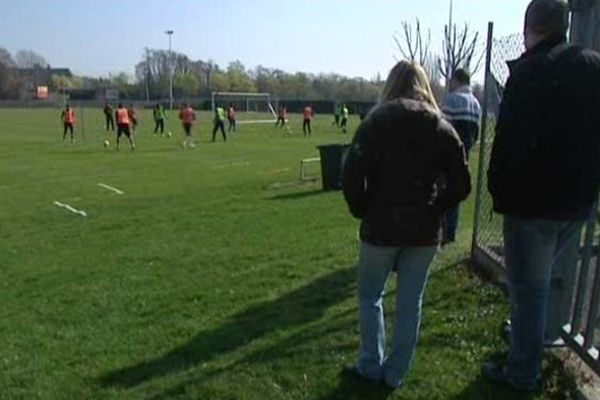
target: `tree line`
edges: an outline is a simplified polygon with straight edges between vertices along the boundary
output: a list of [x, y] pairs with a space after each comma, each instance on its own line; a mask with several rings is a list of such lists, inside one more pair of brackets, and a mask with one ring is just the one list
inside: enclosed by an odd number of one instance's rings
[[[223, 67], [212, 61], [193, 60], [185, 54], [158, 49], [145, 49], [140, 60], [135, 66], [135, 72], [133, 77], [121, 72], [104, 78], [54, 75], [49, 77], [47, 85], [51, 91], [63, 89], [94, 89], [117, 88], [124, 98], [135, 99], [168, 99], [171, 69], [173, 69], [173, 85], [174, 97], [178, 99], [186, 98], [207, 97], [214, 91], [253, 92], [271, 93], [280, 98], [291, 100], [332, 100], [375, 101], [381, 93], [383, 82], [379, 76], [369, 80], [362, 78], [351, 78], [332, 73], [311, 74], [302, 72], [290, 73], [277, 68], [268, 68], [261, 65], [254, 68], [247, 68], [239, 61], [234, 61]], [[44, 68], [49, 65], [42, 56], [28, 50], [17, 52], [14, 58], [6, 49], [0, 48], [0, 99], [15, 99], [33, 90], [26, 87], [20, 70], [37, 66]]]
[[174, 97], [179, 98], [208, 96], [213, 92], [261, 92], [274, 94], [280, 98], [295, 100], [305, 99], [320, 100], [334, 100], [343, 99], [359, 101], [374, 101], [379, 97], [383, 83], [379, 77], [369, 80], [361, 78], [350, 78], [335, 74], [289, 73], [277, 68], [268, 68], [260, 65], [252, 69], [246, 67], [238, 60], [231, 62], [224, 68], [212, 61], [192, 60], [185, 54], [175, 52], [171, 55], [166, 50], [147, 49], [142, 60], [135, 66], [135, 84], [142, 86], [147, 98], [168, 98], [170, 68], [173, 67], [173, 79]]

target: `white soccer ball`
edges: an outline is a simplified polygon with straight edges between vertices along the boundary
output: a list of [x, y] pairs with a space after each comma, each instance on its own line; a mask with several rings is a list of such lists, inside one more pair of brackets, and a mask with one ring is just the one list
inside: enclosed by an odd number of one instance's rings
[[110, 142], [109, 140], [105, 140], [103, 144], [105, 146], [103, 147], [108, 147], [110, 146]]
[[167, 137], [172, 137], [172, 133], [170, 130], [167, 134]]

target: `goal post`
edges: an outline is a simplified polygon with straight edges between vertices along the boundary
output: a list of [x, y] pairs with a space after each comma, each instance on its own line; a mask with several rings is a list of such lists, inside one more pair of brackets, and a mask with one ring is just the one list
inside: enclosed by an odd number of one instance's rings
[[223, 92], [213, 92], [211, 98], [211, 108], [214, 114], [217, 105], [227, 109], [231, 103], [239, 116], [237, 120], [237, 124], [262, 123], [274, 123], [277, 119], [277, 113], [272, 103], [272, 97], [269, 93]]

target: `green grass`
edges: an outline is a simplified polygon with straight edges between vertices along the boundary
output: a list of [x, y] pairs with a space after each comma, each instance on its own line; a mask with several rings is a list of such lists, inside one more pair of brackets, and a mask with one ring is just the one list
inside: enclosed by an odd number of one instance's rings
[[[174, 138], [152, 138], [149, 113], [144, 114], [137, 139], [138, 151], [103, 149], [100, 111], [85, 110], [86, 142], [62, 143], [57, 110], [0, 110], [0, 218], [2, 229], [0, 249], [0, 399], [381, 399], [387, 396], [371, 386], [340, 375], [341, 366], [355, 360], [358, 343], [355, 270], [357, 222], [350, 217], [339, 192], [321, 192], [319, 182], [298, 183], [299, 159], [316, 156], [315, 145], [351, 140], [330, 128], [330, 117], [317, 117], [312, 139], [300, 137], [300, 116], [292, 116], [290, 134], [268, 125], [245, 125], [226, 143], [209, 143], [209, 114], [200, 115], [197, 149], [182, 150], [179, 124], [170, 123]], [[471, 199], [463, 208], [461, 241], [438, 255], [427, 290], [421, 334], [415, 364], [403, 388], [389, 397], [395, 399], [513, 399], [516, 395], [485, 383], [478, 374], [480, 363], [505, 351], [496, 329], [507, 313], [507, 302], [499, 290], [473, 276], [466, 267], [473, 210]], [[570, 385], [557, 362], [549, 359], [545, 373], [549, 383], [534, 399], [563, 399]], [[88, 212], [87, 219], [52, 205], [56, 199]], [[122, 196], [96, 186], [101, 182], [125, 191]], [[386, 310], [391, 312], [394, 285], [390, 283]], [[350, 125], [352, 132], [358, 123], [354, 118]]]

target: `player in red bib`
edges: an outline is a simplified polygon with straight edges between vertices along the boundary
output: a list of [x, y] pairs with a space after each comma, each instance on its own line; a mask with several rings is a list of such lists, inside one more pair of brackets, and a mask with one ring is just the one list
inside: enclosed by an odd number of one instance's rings
[[280, 121], [281, 123], [281, 128], [283, 128], [288, 118], [288, 114], [287, 107], [285, 106], [280, 106], [278, 110], [278, 118], [276, 123], [276, 127], [279, 126]]
[[304, 108], [303, 113], [303, 127], [304, 137], [308, 136], [310, 137], [312, 132], [311, 129], [311, 122], [314, 115], [314, 110], [313, 112], [312, 108], [310, 104]]
[[130, 104], [129, 108], [128, 109], [127, 108], [130, 121], [131, 132], [135, 134], [136, 130], [138, 123], [138, 114], [133, 104]]
[[121, 104], [118, 104], [117, 110], [115, 112], [115, 118], [117, 122], [117, 141], [116, 139], [117, 147], [118, 151], [120, 147], [120, 137], [124, 134], [129, 139], [131, 146], [131, 150], [134, 151], [135, 149], [135, 145], [131, 130], [130, 129], [131, 122], [129, 109], [128, 109]]
[[192, 107], [185, 103], [183, 103], [180, 110], [179, 117], [182, 123], [186, 137], [183, 143], [183, 147], [195, 147], [192, 138], [192, 126], [196, 119], [196, 117]]
[[236, 112], [233, 104], [231, 103], [230, 103], [227, 114], [229, 125], [228, 131], [231, 132], [232, 128], [235, 133], [236, 131]]
[[74, 131], [75, 115], [74, 111], [69, 104], [66, 104], [66, 108], [62, 111], [61, 115], [61, 119], [63, 123], [64, 130], [63, 131], [63, 141], [65, 140], [68, 129], [70, 132], [71, 142], [75, 141], [74, 140]]

